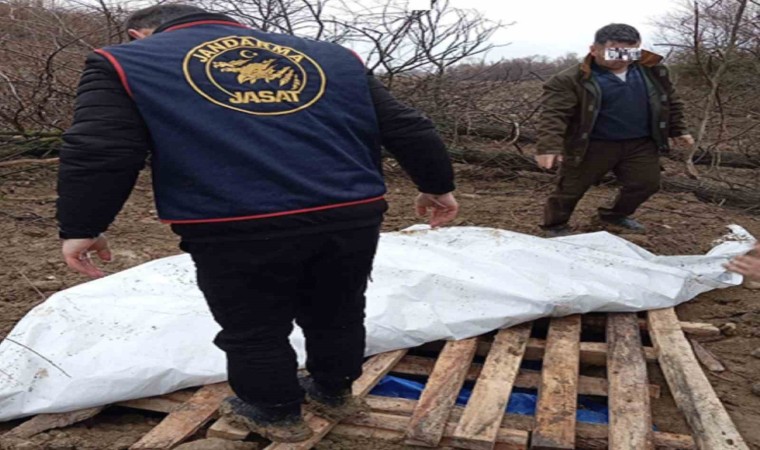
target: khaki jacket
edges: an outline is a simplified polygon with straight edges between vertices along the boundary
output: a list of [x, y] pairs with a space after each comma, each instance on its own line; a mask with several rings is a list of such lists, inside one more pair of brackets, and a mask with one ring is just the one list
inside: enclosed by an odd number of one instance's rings
[[[584, 158], [601, 105], [601, 89], [592, 75], [591, 65], [594, 58], [589, 54], [582, 63], [556, 74], [544, 84], [541, 102], [541, 111], [538, 121], [538, 154], [564, 154], [566, 164], [577, 166]], [[647, 84], [652, 122], [652, 137], [662, 153], [669, 151], [668, 138], [688, 134], [684, 113], [684, 105], [677, 95], [670, 79], [668, 68], [661, 63], [663, 57], [644, 50], [642, 58], [637, 64], [641, 67]]]

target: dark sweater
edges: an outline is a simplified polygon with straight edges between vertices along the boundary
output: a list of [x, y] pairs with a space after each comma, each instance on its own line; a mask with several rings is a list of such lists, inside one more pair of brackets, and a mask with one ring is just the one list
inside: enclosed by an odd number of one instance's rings
[[593, 64], [593, 76], [600, 87], [602, 95], [601, 107], [591, 136], [592, 140], [604, 140], [617, 141], [642, 138], [651, 136], [651, 118], [647, 87], [641, 71], [636, 64], [629, 66], [625, 82], [612, 72]]

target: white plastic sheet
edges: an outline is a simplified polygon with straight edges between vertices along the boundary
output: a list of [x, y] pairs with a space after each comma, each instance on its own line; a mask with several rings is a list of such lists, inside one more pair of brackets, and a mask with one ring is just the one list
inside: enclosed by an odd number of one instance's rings
[[[722, 265], [732, 257], [749, 251], [753, 237], [736, 225], [732, 234], [705, 256], [658, 257], [625, 240], [604, 232], [549, 240], [501, 230], [481, 228], [453, 228], [431, 231], [423, 227], [382, 235], [367, 301], [368, 355], [442, 339], [461, 339], [542, 317], [599, 311], [633, 311], [674, 306], [707, 291], [739, 284], [742, 277], [724, 272]], [[193, 264], [187, 254], [163, 259], [57, 293], [22, 319], [0, 347], [0, 421], [41, 413], [67, 411], [167, 393], [182, 388], [225, 380], [225, 357], [211, 342], [218, 329], [195, 285]], [[297, 329], [291, 338], [302, 362], [304, 355], [302, 334]]]

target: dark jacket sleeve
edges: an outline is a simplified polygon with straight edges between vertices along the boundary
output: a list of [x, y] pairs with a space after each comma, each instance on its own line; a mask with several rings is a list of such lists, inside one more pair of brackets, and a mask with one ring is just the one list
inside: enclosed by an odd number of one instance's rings
[[105, 231], [123, 206], [135, 184], [139, 171], [144, 167], [150, 144], [149, 132], [134, 103], [122, 85], [115, 70], [106, 59], [97, 54], [91, 54], [87, 59], [77, 92], [73, 125], [64, 133], [60, 157], [57, 211], [60, 235], [64, 239], [94, 237]]
[[669, 133], [670, 137], [679, 137], [690, 133], [689, 132], [684, 110], [685, 106], [683, 101], [680, 97], [670, 77], [670, 71], [666, 68], [666, 73], [668, 78], [668, 82], [666, 85], [666, 89], [670, 102]]
[[399, 102], [375, 76], [369, 75], [369, 85], [380, 128], [382, 144], [388, 152], [392, 154], [402, 167], [410, 176], [421, 192], [432, 194], [444, 194], [455, 190], [453, 169], [446, 146], [431, 121], [418, 111]]
[[564, 138], [573, 117], [577, 112], [579, 102], [571, 78], [562, 73], [550, 78], [543, 86], [543, 92], [540, 102], [540, 113], [538, 119], [537, 153], [541, 155], [554, 154], [562, 154], [564, 150]]

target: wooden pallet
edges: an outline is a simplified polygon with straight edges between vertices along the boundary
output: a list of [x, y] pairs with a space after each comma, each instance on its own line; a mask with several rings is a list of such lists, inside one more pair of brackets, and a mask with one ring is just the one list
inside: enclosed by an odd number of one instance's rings
[[[433, 448], [448, 447], [477, 450], [606, 448], [615, 449], [748, 449], [703, 373], [684, 332], [700, 336], [720, 334], [718, 330], [706, 324], [680, 323], [672, 309], [649, 312], [644, 322], [632, 313], [582, 317], [572, 316], [550, 320], [545, 340], [531, 337], [533, 323], [499, 331], [492, 339], [476, 338], [423, 346], [423, 350], [439, 352], [436, 358], [409, 354], [404, 349], [379, 355], [367, 360], [362, 377], [354, 384], [354, 394], [367, 398], [372, 410], [369, 414], [350, 418], [338, 424], [307, 413], [306, 420], [316, 433], [314, 439], [298, 444], [272, 444], [265, 448], [272, 450], [308, 450], [329, 433], [339, 436], [380, 439]], [[170, 449], [194, 435], [212, 420], [206, 436], [238, 440], [246, 439], [249, 433], [216, 416], [220, 401], [231, 393], [227, 384], [223, 383], [155, 398], [122, 402], [120, 406], [167, 413], [166, 419], [130, 448], [135, 449]], [[691, 436], [653, 431], [650, 399], [661, 396], [661, 387], [648, 383], [646, 363], [659, 363], [676, 402], [693, 431]], [[418, 401], [367, 395], [388, 372], [427, 377], [426, 387]], [[52, 428], [66, 426], [97, 414], [104, 408], [93, 408], [66, 414], [38, 415], [8, 434], [24, 438]], [[576, 423], [577, 395], [608, 397], [610, 425]], [[535, 417], [506, 414], [505, 408], [514, 387], [537, 389], [539, 394]], [[583, 342], [580, 329], [594, 327], [606, 331], [606, 342]], [[471, 397], [465, 408], [454, 404], [465, 381], [475, 381]], [[579, 375], [581, 364], [607, 367], [607, 378]], [[523, 360], [543, 360], [542, 371], [532, 371], [521, 368]], [[642, 330], [647, 331], [655, 347], [642, 345]], [[481, 363], [473, 362], [477, 354], [485, 359]]]

